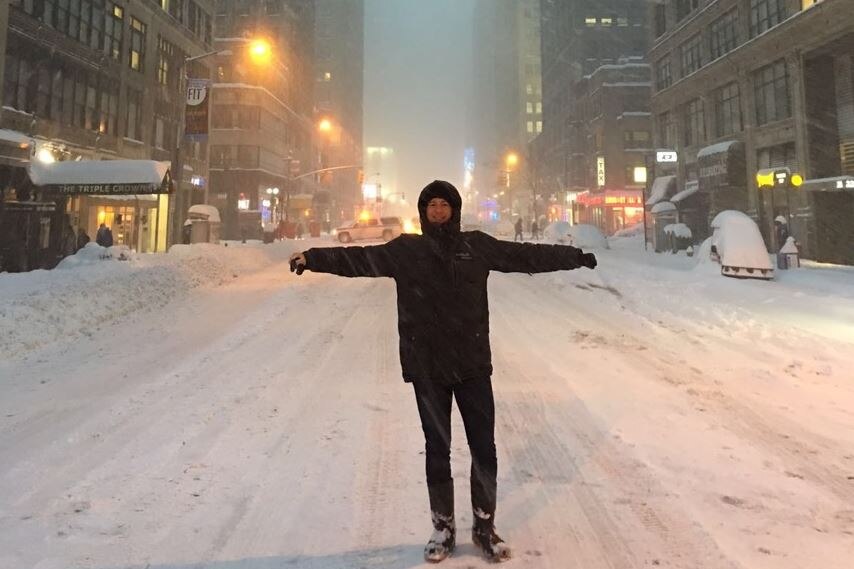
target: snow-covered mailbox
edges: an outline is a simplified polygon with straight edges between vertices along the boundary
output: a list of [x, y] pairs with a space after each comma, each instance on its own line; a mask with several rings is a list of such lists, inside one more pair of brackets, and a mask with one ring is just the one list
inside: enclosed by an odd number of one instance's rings
[[186, 222], [191, 224], [190, 235], [190, 243], [219, 243], [221, 220], [219, 212], [217, 208], [211, 205], [201, 204], [197, 204], [190, 207], [188, 211], [188, 218]]
[[799, 256], [799, 251], [795, 243], [794, 237], [789, 236], [778, 254], [777, 265], [778, 269], [787, 269], [800, 267]]

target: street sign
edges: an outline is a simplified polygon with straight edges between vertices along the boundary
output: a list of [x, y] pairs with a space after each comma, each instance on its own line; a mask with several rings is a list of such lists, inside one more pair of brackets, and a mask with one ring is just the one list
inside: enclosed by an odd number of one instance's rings
[[209, 116], [210, 80], [204, 79], [188, 79], [186, 92], [185, 123], [185, 137], [197, 140], [202, 140], [207, 137], [209, 130]]
[[676, 151], [656, 151], [656, 163], [674, 163], [678, 161], [678, 155]]

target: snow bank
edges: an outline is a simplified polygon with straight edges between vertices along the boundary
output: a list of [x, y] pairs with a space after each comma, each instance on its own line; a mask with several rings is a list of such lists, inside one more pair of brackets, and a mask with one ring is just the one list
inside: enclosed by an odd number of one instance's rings
[[62, 260], [56, 270], [0, 274], [0, 352], [21, 354], [61, 340], [73, 339], [82, 336], [97, 336], [101, 328], [111, 323], [129, 319], [187, 295], [191, 290], [201, 287], [214, 287], [231, 282], [241, 275], [258, 271], [274, 263], [286, 261], [290, 253], [307, 244], [288, 241], [269, 245], [230, 243], [226, 246], [209, 244], [175, 245], [165, 254], [135, 254], [123, 246], [105, 248], [91, 242], [76, 254]]

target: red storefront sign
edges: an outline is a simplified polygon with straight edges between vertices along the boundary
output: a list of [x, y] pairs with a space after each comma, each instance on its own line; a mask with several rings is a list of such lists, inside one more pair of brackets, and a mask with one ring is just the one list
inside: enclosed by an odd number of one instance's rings
[[577, 195], [576, 201], [580, 204], [589, 207], [601, 206], [608, 207], [642, 207], [643, 199], [642, 191], [638, 190], [608, 190], [601, 192], [582, 192]]

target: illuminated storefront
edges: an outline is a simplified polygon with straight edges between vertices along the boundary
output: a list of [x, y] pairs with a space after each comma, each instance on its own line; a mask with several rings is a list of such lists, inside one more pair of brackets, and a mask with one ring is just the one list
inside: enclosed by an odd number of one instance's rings
[[581, 192], [577, 194], [574, 204], [575, 210], [575, 219], [581, 224], [588, 224], [597, 226], [607, 235], [611, 235], [617, 231], [643, 222], [643, 196], [641, 190], [605, 190], [594, 192]]
[[168, 163], [146, 160], [111, 160], [107, 161], [71, 161], [48, 164], [32, 164], [28, 173], [34, 185], [54, 194], [67, 197], [67, 214], [94, 240], [98, 228], [102, 223], [111, 229], [115, 245], [125, 245], [134, 250], [141, 252], [165, 251], [168, 243], [168, 224], [170, 197], [173, 187]]

